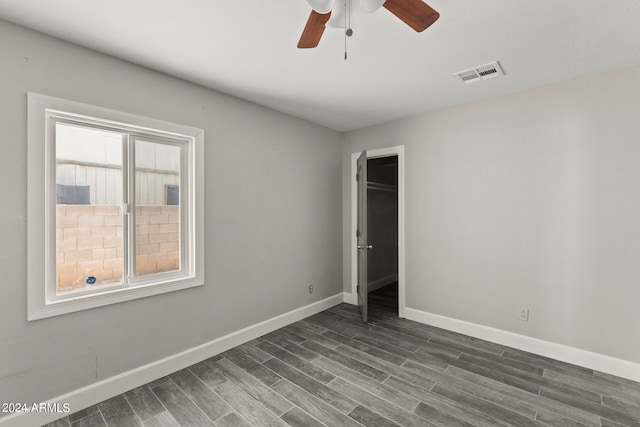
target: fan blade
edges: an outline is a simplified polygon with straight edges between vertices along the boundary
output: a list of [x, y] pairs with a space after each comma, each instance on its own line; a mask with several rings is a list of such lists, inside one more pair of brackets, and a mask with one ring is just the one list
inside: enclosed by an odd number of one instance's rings
[[299, 48], [313, 48], [317, 47], [325, 29], [325, 25], [331, 16], [331, 12], [325, 14], [321, 14], [313, 10], [312, 10], [297, 46]]
[[439, 17], [439, 13], [420, 0], [386, 0], [383, 6], [392, 13], [416, 31], [418, 32], [422, 32], [434, 23]]

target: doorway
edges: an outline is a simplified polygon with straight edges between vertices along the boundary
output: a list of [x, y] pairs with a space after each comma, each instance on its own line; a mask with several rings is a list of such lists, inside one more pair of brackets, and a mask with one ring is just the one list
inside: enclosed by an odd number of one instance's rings
[[[367, 275], [365, 288], [367, 291], [366, 308], [372, 315], [404, 317], [405, 303], [404, 258], [404, 146], [386, 148], [366, 151], [367, 167], [367, 180], [366, 227], [368, 244], [372, 246], [367, 252]], [[358, 211], [357, 162], [362, 153], [352, 153], [352, 234], [351, 276], [352, 280], [352, 303], [361, 303], [358, 298], [358, 275], [359, 255], [357, 232], [358, 226]]]
[[398, 157], [394, 156], [367, 158], [367, 223], [367, 237], [372, 249], [368, 251], [367, 271], [368, 313], [373, 317], [390, 315], [398, 317], [398, 189]]

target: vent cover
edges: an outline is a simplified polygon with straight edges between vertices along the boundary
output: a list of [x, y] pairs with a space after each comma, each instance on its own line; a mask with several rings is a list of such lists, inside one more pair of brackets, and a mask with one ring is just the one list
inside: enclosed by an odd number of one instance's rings
[[453, 74], [457, 76], [466, 84], [468, 84], [497, 77], [505, 74], [499, 62], [497, 61], [491, 63], [466, 70], [459, 72]]

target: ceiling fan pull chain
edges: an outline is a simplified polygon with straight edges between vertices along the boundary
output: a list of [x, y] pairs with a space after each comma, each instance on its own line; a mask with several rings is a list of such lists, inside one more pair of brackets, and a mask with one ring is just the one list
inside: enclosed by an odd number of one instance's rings
[[346, 33], [347, 25], [347, 13], [348, 15], [347, 2], [349, 0], [345, 0], [344, 6], [345, 8], [345, 27], [344, 42], [345, 50], [344, 55], [344, 59], [347, 60], [347, 37]]
[[352, 2], [352, 0], [345, 0], [345, 33], [344, 37], [345, 49], [345, 59], [346, 61], [348, 56], [347, 53], [347, 37], [351, 37], [353, 35], [353, 31], [351, 27]]

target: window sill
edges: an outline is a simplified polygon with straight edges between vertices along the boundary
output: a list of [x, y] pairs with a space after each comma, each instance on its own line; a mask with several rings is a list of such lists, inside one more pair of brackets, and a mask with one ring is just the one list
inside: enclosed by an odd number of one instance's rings
[[189, 278], [175, 280], [159, 283], [122, 288], [90, 295], [82, 295], [49, 302], [39, 307], [30, 308], [28, 316], [29, 321], [36, 320], [89, 309], [146, 297], [204, 285], [203, 281], [197, 278]]

